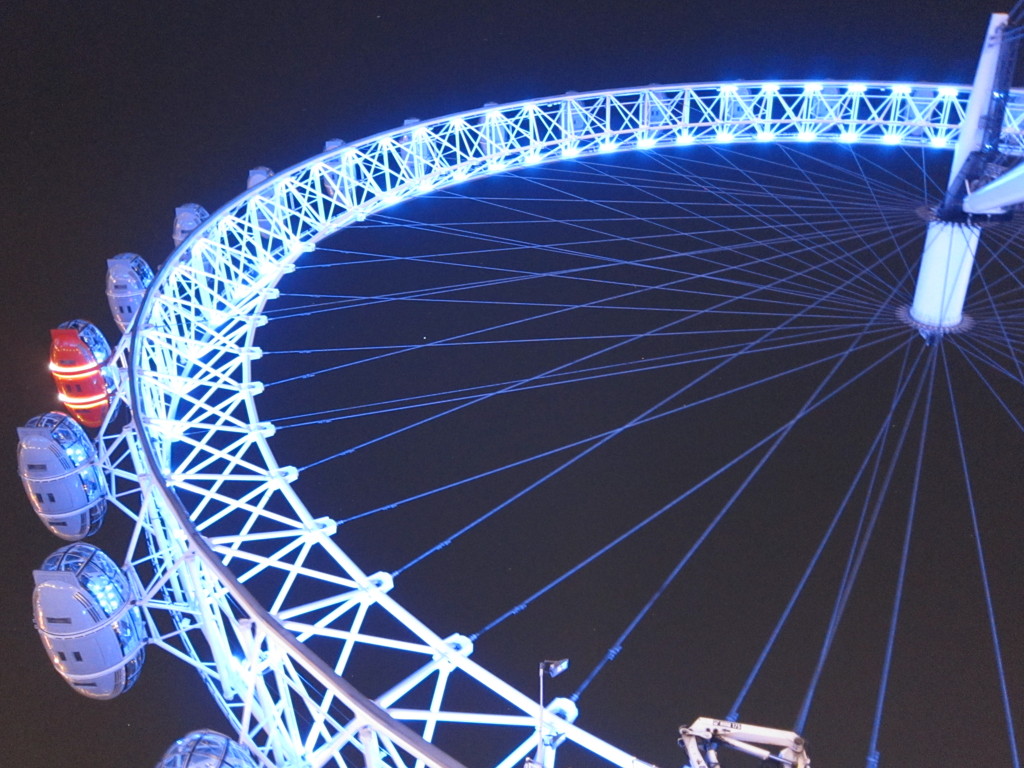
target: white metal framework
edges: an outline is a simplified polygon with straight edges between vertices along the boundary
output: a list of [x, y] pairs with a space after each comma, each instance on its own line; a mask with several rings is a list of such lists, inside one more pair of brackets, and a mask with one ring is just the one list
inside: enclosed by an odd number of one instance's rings
[[[116, 503], [142, 523], [129, 555], [150, 611], [151, 637], [198, 667], [241, 738], [268, 765], [458, 765], [431, 742], [440, 727], [504, 727], [511, 747], [496, 768], [521, 764], [543, 739], [545, 763], [554, 763], [557, 743], [568, 739], [613, 765], [638, 768], [645, 762], [573, 725], [566, 702], [554, 702], [541, 714], [537, 703], [473, 661], [471, 641], [461, 636], [441, 637], [389, 596], [390, 576], [364, 573], [332, 537], [336, 524], [309, 511], [291, 488], [297, 470], [279, 465], [267, 443], [275, 425], [261, 420], [256, 402], [263, 385], [252, 377], [252, 362], [261, 356], [253, 340], [280, 277], [321, 239], [403, 199], [514, 168], [591, 154], [681, 145], [770, 142], [882, 144], [950, 149], [956, 144], [970, 89], [964, 86], [861, 82], [742, 82], [604, 91], [494, 106], [406, 126], [320, 154], [257, 185], [210, 217], [174, 252], [158, 275], [132, 327], [128, 373], [134, 427], [103, 437]], [[389, 689], [371, 702], [344, 679], [361, 662], [394, 671]], [[1024, 154], [1022, 97], [1015, 93], [1006, 114], [1002, 151]], [[467, 684], [479, 689], [480, 708], [469, 711], [449, 705], [449, 689]], [[174, 619], [173, 627], [158, 626], [152, 609], [166, 609]]]

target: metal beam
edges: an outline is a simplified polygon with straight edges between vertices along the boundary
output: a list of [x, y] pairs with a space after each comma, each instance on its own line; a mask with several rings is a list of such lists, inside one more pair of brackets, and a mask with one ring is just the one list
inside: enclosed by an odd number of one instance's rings
[[1018, 164], [994, 180], [967, 195], [963, 202], [963, 211], [972, 214], [997, 214], [1004, 213], [1010, 207], [1024, 203], [1024, 164]]

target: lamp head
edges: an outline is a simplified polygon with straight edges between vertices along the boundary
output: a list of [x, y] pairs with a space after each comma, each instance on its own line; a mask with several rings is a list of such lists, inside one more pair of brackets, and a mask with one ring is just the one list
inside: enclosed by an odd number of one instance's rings
[[569, 660], [567, 659], [551, 660], [546, 660], [541, 662], [541, 670], [547, 673], [549, 677], [553, 678], [559, 675], [568, 669], [569, 665]]

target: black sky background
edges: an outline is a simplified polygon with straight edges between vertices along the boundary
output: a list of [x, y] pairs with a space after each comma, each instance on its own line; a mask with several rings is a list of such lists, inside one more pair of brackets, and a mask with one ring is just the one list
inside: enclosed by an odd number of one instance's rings
[[191, 729], [220, 722], [198, 679], [185, 667], [152, 652], [137, 689], [113, 703], [90, 702], [74, 694], [52, 671], [31, 625], [31, 570], [57, 545], [32, 515], [14, 471], [15, 426], [57, 403], [45, 366], [49, 328], [71, 317], [90, 317], [115, 337], [103, 294], [104, 259], [122, 251], [137, 251], [157, 266], [170, 250], [170, 225], [175, 205], [196, 200], [212, 211], [243, 190], [246, 171], [257, 164], [283, 169], [318, 151], [331, 136], [351, 140], [397, 126], [408, 117], [427, 118], [483, 105], [565, 92], [645, 84], [764, 78], [841, 78], [969, 82], [990, 10], [984, 2], [898, 0], [824, 4], [817, 2], [501, 2], [255, 2], [245, 3], [7, 3], [0, 7], [0, 254], [4, 353], [9, 362], [1, 426], [10, 446], [3, 482], [3, 541], [0, 646], [7, 660], [0, 670], [0, 766], [151, 766], [169, 742]]

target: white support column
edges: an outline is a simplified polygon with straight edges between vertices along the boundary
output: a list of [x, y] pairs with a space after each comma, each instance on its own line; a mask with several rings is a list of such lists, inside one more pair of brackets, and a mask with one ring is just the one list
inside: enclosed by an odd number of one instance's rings
[[[963, 321], [963, 306], [980, 236], [980, 228], [974, 225], [939, 221], [929, 223], [915, 295], [909, 313], [910, 321], [919, 327], [923, 335], [929, 337], [959, 328]], [[984, 137], [984, 119], [988, 113], [996, 77], [1003, 33], [1008, 18], [1007, 14], [993, 14], [990, 20], [958, 142], [955, 148], [949, 183], [956, 184], [959, 172], [971, 153], [979, 150]]]
[[928, 227], [914, 299], [910, 313], [911, 319], [925, 335], [944, 332], [958, 328], [963, 321], [963, 306], [980, 235], [980, 227], [947, 222], [931, 222]]

